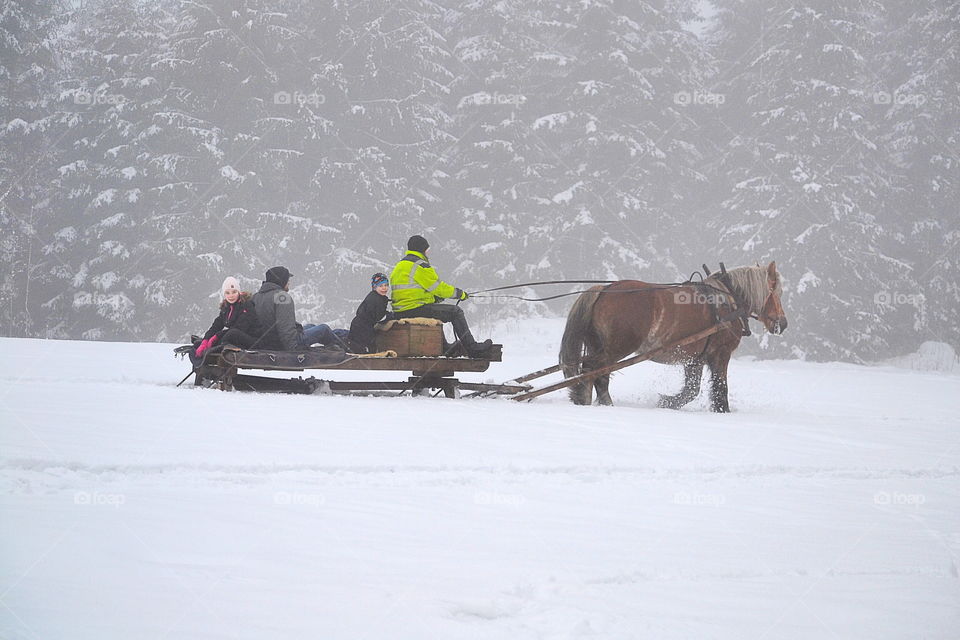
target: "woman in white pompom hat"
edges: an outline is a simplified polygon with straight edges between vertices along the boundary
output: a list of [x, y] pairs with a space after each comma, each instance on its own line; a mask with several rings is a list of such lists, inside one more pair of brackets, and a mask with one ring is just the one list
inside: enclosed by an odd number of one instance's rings
[[236, 277], [228, 276], [223, 282], [221, 289], [221, 300], [219, 314], [205, 334], [202, 341], [195, 351], [196, 358], [202, 358], [206, 351], [219, 344], [231, 344], [246, 349], [254, 346], [261, 333], [250, 293], [242, 292]]

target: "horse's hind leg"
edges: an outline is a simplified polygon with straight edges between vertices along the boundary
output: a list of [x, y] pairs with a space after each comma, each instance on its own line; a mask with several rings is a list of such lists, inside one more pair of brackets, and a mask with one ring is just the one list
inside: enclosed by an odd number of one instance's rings
[[[591, 405], [593, 390], [596, 387], [599, 403], [609, 405], [613, 404], [608, 390], [609, 374], [577, 384], [570, 387], [570, 398], [577, 405]], [[585, 373], [601, 368], [610, 363], [604, 352], [599, 338], [594, 334], [589, 334], [585, 340], [586, 352], [581, 362], [580, 372]]]
[[687, 404], [691, 401], [696, 398], [700, 391], [701, 382], [703, 370], [703, 363], [699, 360], [684, 364], [684, 386], [680, 393], [670, 396], [661, 395], [658, 406], [662, 408], [667, 408], [678, 409]]
[[573, 385], [569, 389], [569, 395], [572, 402], [577, 405], [590, 405], [592, 401], [592, 386], [587, 382], [583, 382]]
[[[592, 382], [588, 381], [575, 385], [571, 389], [571, 397], [575, 404], [583, 404], [587, 405], [591, 404], [592, 400], [593, 389], [596, 388], [599, 404], [612, 404], [607, 387], [609, 380], [609, 375], [595, 377]], [[586, 373], [605, 366], [608, 362], [599, 354], [595, 352], [584, 357], [582, 364], [582, 371]]]
[[[577, 405], [588, 405], [592, 404], [593, 384], [588, 380], [573, 385], [569, 387], [569, 396], [572, 402]], [[571, 377], [590, 370], [594, 368], [593, 363], [589, 357], [585, 357], [579, 367], [568, 371], [564, 370], [565, 377]]]
[[599, 404], [604, 405], [613, 405], [612, 399], [609, 393], [610, 374], [599, 376], [594, 380], [594, 386], [596, 390]]

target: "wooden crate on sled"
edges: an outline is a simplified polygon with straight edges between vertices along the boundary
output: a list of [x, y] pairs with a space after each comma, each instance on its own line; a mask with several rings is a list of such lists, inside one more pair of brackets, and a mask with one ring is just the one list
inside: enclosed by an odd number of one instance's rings
[[434, 357], [444, 355], [444, 337], [442, 323], [438, 320], [427, 318], [409, 318], [394, 321], [390, 321], [377, 325], [375, 344], [375, 351], [380, 352], [391, 350], [396, 352], [399, 357]]

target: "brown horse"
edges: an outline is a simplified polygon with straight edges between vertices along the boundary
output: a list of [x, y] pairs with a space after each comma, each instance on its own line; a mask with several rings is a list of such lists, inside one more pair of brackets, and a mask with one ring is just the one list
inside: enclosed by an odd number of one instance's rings
[[[771, 334], [780, 334], [786, 329], [787, 321], [780, 300], [783, 287], [774, 261], [765, 268], [760, 266], [738, 267], [727, 272], [727, 279], [716, 273], [702, 282], [679, 285], [660, 285], [631, 280], [620, 281], [610, 285], [593, 287], [578, 298], [569, 312], [561, 344], [560, 365], [566, 378], [611, 364], [633, 353], [638, 353], [680, 340], [712, 326], [736, 309], [758, 319]], [[672, 396], [661, 396], [659, 407], [680, 408], [699, 395], [704, 363], [711, 369], [711, 410], [728, 413], [727, 370], [730, 357], [739, 344], [748, 321], [745, 316], [742, 321], [702, 340], [658, 354], [651, 359], [662, 364], [683, 364], [685, 379], [683, 390]], [[570, 397], [575, 404], [591, 404], [592, 390], [589, 381], [571, 386]], [[609, 373], [593, 379], [600, 404], [613, 404], [609, 392]]]

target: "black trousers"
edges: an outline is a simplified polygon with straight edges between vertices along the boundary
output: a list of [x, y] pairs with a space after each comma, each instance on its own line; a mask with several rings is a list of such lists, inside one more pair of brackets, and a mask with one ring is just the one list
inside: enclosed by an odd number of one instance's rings
[[232, 328], [223, 334], [218, 344], [230, 344], [243, 349], [250, 349], [256, 346], [259, 339], [235, 328]]
[[457, 305], [438, 303], [424, 305], [407, 311], [394, 312], [395, 318], [408, 318], [419, 317], [432, 318], [451, 323], [455, 334], [462, 344], [469, 347], [477, 342], [471, 333], [462, 308]]

